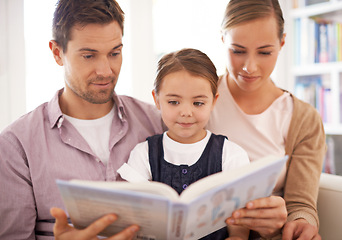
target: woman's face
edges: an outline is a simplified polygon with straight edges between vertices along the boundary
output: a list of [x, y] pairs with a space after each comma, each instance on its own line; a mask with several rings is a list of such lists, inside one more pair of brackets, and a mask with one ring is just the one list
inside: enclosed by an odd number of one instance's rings
[[280, 51], [284, 43], [285, 34], [281, 40], [278, 38], [278, 30], [275, 18], [273, 17], [267, 17], [246, 22], [238, 25], [225, 31], [222, 38], [227, 56], [227, 67], [229, 74], [229, 78], [234, 80], [237, 85], [241, 90], [250, 92], [259, 89], [264, 84], [270, 81], [270, 76], [274, 68]]

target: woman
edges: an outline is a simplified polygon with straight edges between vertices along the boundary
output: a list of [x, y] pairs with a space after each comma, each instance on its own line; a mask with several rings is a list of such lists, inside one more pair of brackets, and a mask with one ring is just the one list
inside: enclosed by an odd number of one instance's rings
[[319, 179], [322, 167], [323, 158], [326, 150], [324, 129], [320, 116], [313, 107], [299, 100], [290, 93], [279, 88], [274, 84], [270, 77], [276, 63], [279, 53], [285, 42], [284, 23], [281, 9], [277, 0], [231, 0], [227, 6], [222, 26], [222, 38], [227, 56], [227, 73], [220, 78], [219, 89], [219, 97], [207, 127], [214, 133], [227, 135], [229, 139], [243, 147], [247, 151], [251, 162], [267, 155], [289, 155], [289, 160], [277, 183], [272, 197], [257, 200], [247, 204], [246, 208], [237, 210], [226, 223], [245, 226], [265, 238], [273, 237], [282, 233], [283, 239], [297, 239], [300, 235], [301, 239], [320, 239], [318, 232], [318, 219], [316, 207]]

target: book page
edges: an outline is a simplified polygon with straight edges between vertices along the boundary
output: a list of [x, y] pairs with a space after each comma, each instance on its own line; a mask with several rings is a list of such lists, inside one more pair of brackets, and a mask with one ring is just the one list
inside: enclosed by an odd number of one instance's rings
[[[213, 191], [213, 189], [229, 183], [230, 182], [243, 181], [247, 181], [248, 183], [252, 183], [251, 179], [247, 179], [252, 175], [256, 175], [262, 177], [259, 175], [268, 175], [271, 173], [267, 172], [271, 169], [277, 173], [276, 178], [277, 178], [285, 164], [287, 160], [287, 156], [281, 158], [272, 156], [269, 156], [253, 162], [249, 165], [243, 166], [239, 168], [232, 171], [226, 171], [217, 173], [201, 179], [190, 185], [182, 193], [180, 197], [182, 202], [188, 203], [194, 200], [198, 197], [207, 192]], [[243, 177], [246, 180], [242, 180]]]
[[115, 181], [111, 182], [103, 181], [93, 181], [73, 179], [73, 180], [69, 181], [78, 185], [86, 186], [90, 187], [92, 186], [97, 188], [108, 189], [108, 190], [115, 189], [119, 189], [126, 190], [134, 192], [140, 192], [148, 194], [152, 194], [166, 197], [170, 199], [171, 200], [177, 201], [179, 200], [179, 196], [177, 192], [171, 187], [165, 184], [158, 182], [148, 182], [134, 183], [134, 184], [127, 182], [120, 181], [115, 182]]
[[59, 187], [72, 222], [76, 228], [85, 228], [94, 221], [104, 215], [110, 213], [114, 213], [118, 216], [118, 220], [108, 227], [101, 235], [110, 236], [121, 231], [132, 224], [137, 224], [141, 227], [136, 239], [167, 239], [168, 229], [170, 204], [167, 198], [139, 192], [132, 192], [128, 194], [119, 190], [114, 193], [109, 190], [101, 189], [96, 189], [90, 186], [82, 186], [75, 183], [70, 183], [66, 181], [58, 181], [58, 187]]
[[[277, 180], [279, 174], [284, 166], [287, 158], [278, 159], [270, 158], [265, 160], [253, 167], [254, 171], [246, 171], [247, 174], [237, 177], [236, 174], [241, 175], [241, 171], [234, 172], [231, 174], [235, 180], [231, 180], [231, 179], [228, 171], [213, 178], [217, 182], [215, 183], [222, 181], [218, 178], [226, 177], [225, 184], [214, 185], [209, 183], [203, 179], [201, 184], [202, 188], [212, 187], [204, 193], [200, 191], [202, 195], [199, 197], [191, 198], [192, 196], [187, 199], [189, 207], [188, 212], [189, 219], [187, 220], [186, 231], [184, 239], [189, 240], [197, 239], [226, 226], [225, 221], [228, 217], [230, 217], [233, 211], [239, 208], [245, 207], [246, 203], [252, 200], [264, 197], [270, 196]], [[188, 190], [187, 188], [184, 192]]]

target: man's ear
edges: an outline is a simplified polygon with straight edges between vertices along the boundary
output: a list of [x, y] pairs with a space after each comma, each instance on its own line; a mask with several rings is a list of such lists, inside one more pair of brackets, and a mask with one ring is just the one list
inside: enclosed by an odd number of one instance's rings
[[158, 96], [155, 91], [156, 90], [152, 90], [152, 95], [156, 106], [160, 111], [160, 106]]
[[63, 52], [62, 48], [58, 45], [56, 41], [52, 40], [50, 41], [49, 42], [49, 47], [52, 52], [53, 56], [55, 60], [58, 65], [63, 66], [63, 63], [62, 58]]

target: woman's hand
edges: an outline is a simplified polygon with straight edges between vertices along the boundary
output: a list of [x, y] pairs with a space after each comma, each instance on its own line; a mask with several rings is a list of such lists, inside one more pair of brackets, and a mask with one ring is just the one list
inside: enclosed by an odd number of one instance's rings
[[245, 227], [249, 229], [257, 232], [263, 237], [267, 238], [272, 237], [280, 233], [282, 228], [287, 220], [287, 212], [285, 202], [283, 198], [276, 196], [272, 196], [270, 197], [257, 199], [252, 201], [247, 204], [245, 208], [239, 209], [233, 212], [232, 216], [225, 221], [229, 225], [237, 225]]
[[321, 237], [318, 232], [318, 228], [317, 227], [310, 224], [304, 219], [299, 219], [286, 223], [283, 230], [283, 234], [282, 239], [285, 240], [299, 239], [308, 240], [321, 240]]
[[[90, 225], [86, 228], [81, 230], [76, 229], [69, 225], [67, 220], [67, 216], [63, 210], [58, 208], [51, 208], [50, 211], [51, 214], [56, 220], [53, 231], [54, 232], [55, 240], [98, 240], [97, 235], [103, 230], [118, 218], [113, 214], [109, 214], [97, 220]], [[117, 234], [105, 239], [110, 240], [129, 240], [134, 238], [136, 232], [139, 230], [139, 227], [135, 225], [132, 225], [121, 232]]]

